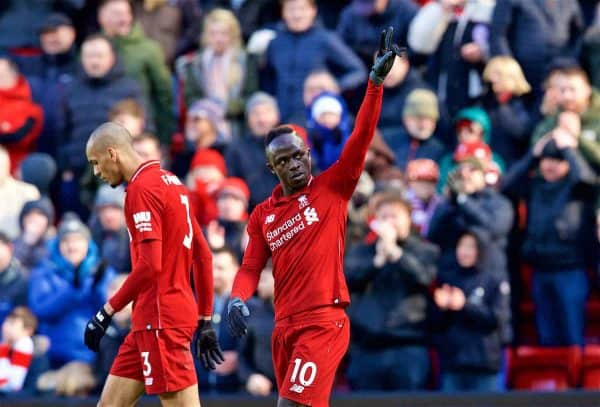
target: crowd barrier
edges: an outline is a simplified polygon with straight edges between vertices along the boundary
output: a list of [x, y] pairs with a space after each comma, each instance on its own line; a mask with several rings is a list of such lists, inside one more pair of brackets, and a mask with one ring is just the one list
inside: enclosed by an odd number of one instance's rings
[[[404, 393], [354, 393], [347, 395], [335, 395], [329, 407], [526, 407], [600, 407], [600, 392], [575, 391], [571, 392], [538, 393], [530, 392], [518, 392], [474, 394], [463, 393], [459, 394], [427, 393], [408, 394]], [[33, 398], [9, 398], [0, 396], [0, 407], [95, 407], [96, 399]], [[251, 398], [244, 396], [203, 396], [202, 401], [202, 407], [275, 407], [276, 403], [275, 398]], [[157, 398], [144, 398], [136, 405], [140, 407], [161, 407]]]

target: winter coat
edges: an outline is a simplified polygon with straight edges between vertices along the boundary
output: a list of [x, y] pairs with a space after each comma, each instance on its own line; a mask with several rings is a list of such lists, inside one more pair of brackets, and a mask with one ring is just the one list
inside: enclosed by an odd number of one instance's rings
[[115, 275], [115, 271], [100, 262], [96, 245], [90, 240], [87, 254], [80, 266], [76, 268], [65, 259], [60, 253], [58, 239], [50, 241], [50, 255], [48, 261], [33, 270], [31, 276], [29, 292], [29, 306], [38, 319], [40, 333], [48, 336], [51, 343], [49, 354], [51, 360], [64, 363], [76, 360], [91, 363], [95, 360], [95, 354], [84, 345], [82, 334], [89, 319], [107, 301], [107, 291], [108, 285]]
[[334, 74], [343, 90], [355, 88], [366, 80], [366, 69], [360, 60], [353, 52], [335, 33], [328, 31], [316, 23], [304, 33], [294, 33], [281, 26], [278, 28], [276, 36], [269, 44], [266, 53], [266, 64], [264, 76], [269, 80], [260, 86], [276, 97], [281, 115], [282, 121], [287, 121], [291, 116], [304, 114], [304, 107], [302, 95], [304, 81], [311, 72], [318, 69], [328, 69]]
[[0, 89], [0, 145], [7, 149], [10, 159], [10, 167], [11, 173], [14, 173], [27, 154], [35, 150], [35, 143], [42, 129], [44, 117], [42, 107], [32, 101], [30, 86], [24, 76], [19, 75], [16, 85], [9, 89]]
[[496, 2], [492, 19], [490, 38], [490, 50], [492, 56], [503, 55], [511, 55], [519, 62], [528, 81], [536, 93], [541, 93], [541, 86], [550, 66], [557, 57], [576, 57], [578, 53], [578, 39], [584, 24], [580, 8], [577, 1], [565, 0], [548, 1], [544, 0], [502, 0]]
[[[183, 91], [185, 106], [189, 108], [193, 103], [203, 98], [208, 97], [207, 88], [210, 84], [205, 84], [204, 69], [204, 60], [208, 58], [208, 50], [201, 50], [179, 57], [175, 63], [175, 68], [178, 80]], [[228, 79], [229, 77], [227, 101], [225, 101], [226, 107], [226, 115], [230, 118], [237, 118], [243, 116], [244, 106], [244, 92], [246, 68], [246, 53], [242, 50], [234, 50], [230, 50], [229, 70]]]
[[166, 1], [164, 5], [149, 9], [144, 6], [145, 0], [137, 0], [133, 2], [134, 14], [140, 23], [147, 37], [158, 42], [164, 54], [164, 61], [168, 66], [174, 61], [175, 57], [180, 55], [196, 47], [200, 36], [200, 30], [202, 26], [202, 13], [198, 2], [194, 0], [172, 0]]
[[[581, 123], [581, 133], [579, 136], [579, 150], [583, 156], [592, 166], [596, 171], [600, 170], [600, 90], [594, 89], [592, 93], [590, 104], [587, 110], [580, 115]], [[531, 141], [532, 145], [557, 126], [559, 113], [556, 114], [547, 117], [540, 123], [535, 128]]]
[[225, 158], [228, 176], [242, 178], [250, 188], [249, 213], [259, 203], [271, 195], [273, 188], [278, 184], [278, 180], [276, 176], [270, 172], [266, 165], [267, 161], [264, 146], [264, 138], [255, 136], [249, 133], [245, 137], [241, 138], [236, 141], [229, 144], [225, 153]]
[[68, 86], [77, 76], [78, 65], [76, 52], [74, 48], [64, 54], [52, 55], [44, 54], [33, 61], [29, 61], [24, 65], [30, 67], [30, 71], [25, 73], [29, 80], [34, 101], [42, 106], [44, 113], [44, 124], [40, 136], [37, 141], [37, 151], [47, 153], [56, 159], [59, 142], [63, 136], [65, 121], [65, 112], [62, 108], [65, 104], [65, 93]]
[[476, 267], [464, 268], [455, 263], [452, 267], [439, 272], [438, 285], [447, 284], [460, 288], [464, 292], [466, 300], [464, 308], [459, 311], [444, 311], [436, 307], [433, 312], [432, 321], [437, 332], [435, 343], [441, 367], [442, 373], [455, 372], [482, 372], [497, 373], [501, 370], [503, 346], [511, 340], [510, 329], [511, 312], [510, 305], [510, 287], [507, 280], [487, 270]]
[[0, 51], [6, 51], [11, 49], [31, 47], [35, 48], [39, 47], [39, 29], [46, 18], [53, 10], [55, 3], [62, 3], [62, 5], [72, 9], [77, 9], [83, 6], [84, 1], [80, 0], [62, 0], [58, 2], [54, 0], [2, 0], [0, 3]]
[[459, 18], [444, 10], [439, 2], [431, 2], [421, 8], [411, 23], [408, 35], [408, 44], [415, 52], [430, 55], [426, 70], [425, 78], [436, 91], [441, 106], [446, 107], [447, 111], [442, 114], [453, 118], [460, 109], [471, 104], [472, 100], [480, 95], [482, 90], [481, 75], [484, 66], [483, 62], [471, 63], [463, 59], [460, 52], [462, 46], [468, 43], [475, 42], [483, 48], [483, 54], [487, 52], [486, 46], [489, 35], [489, 24], [494, 3], [487, 0], [477, 0], [468, 3]]
[[433, 136], [425, 140], [413, 139], [403, 128], [394, 133], [384, 134], [384, 140], [395, 155], [395, 165], [399, 168], [404, 171], [409, 161], [422, 158], [428, 158], [438, 162], [445, 152], [445, 147], [438, 139]]
[[67, 87], [64, 103], [66, 112], [65, 139], [60, 143], [58, 164], [63, 169], [73, 169], [81, 172], [87, 165], [85, 153], [85, 146], [90, 135], [96, 127], [108, 120], [109, 111], [114, 104], [126, 98], [133, 98], [143, 105], [143, 95], [139, 84], [133, 79], [126, 77], [122, 66], [118, 61], [109, 72], [103, 78], [92, 78], [82, 71], [78, 75]]
[[407, 345], [425, 345], [428, 338], [427, 325], [427, 311], [429, 299], [428, 288], [437, 275], [436, 261], [439, 253], [437, 247], [416, 236], [411, 236], [401, 244], [403, 254], [396, 263], [387, 263], [379, 269], [372, 264], [376, 252], [375, 244], [360, 243], [349, 250], [345, 258], [346, 275], [350, 291], [354, 294], [348, 313], [351, 320], [352, 334], [356, 345], [365, 348], [377, 348]]
[[248, 333], [240, 339], [239, 374], [242, 383], [246, 383], [250, 375], [256, 373], [262, 374], [271, 380], [274, 386], [276, 382], [272, 358], [271, 341], [271, 337], [274, 327], [274, 311], [272, 302], [256, 297], [248, 299], [247, 305], [252, 316], [248, 322]]
[[594, 173], [578, 151], [573, 149], [564, 149], [563, 153], [570, 166], [569, 174], [563, 179], [553, 183], [547, 182], [539, 175], [529, 175], [540, 161], [531, 154], [527, 155], [513, 166], [504, 178], [501, 189], [507, 194], [526, 200], [527, 210], [527, 225], [522, 249], [523, 259], [538, 271], [556, 271], [574, 269], [583, 269], [592, 262], [590, 255], [594, 252], [595, 230], [595, 219], [593, 210], [596, 197]]
[[16, 306], [26, 306], [28, 302], [28, 281], [26, 271], [19, 261], [13, 258], [6, 269], [0, 271], [0, 326], [5, 318]]
[[528, 148], [528, 139], [531, 133], [533, 125], [532, 119], [521, 98], [517, 97], [513, 97], [507, 102], [502, 104], [498, 102], [493, 92], [488, 91], [483, 97], [480, 103], [483, 109], [488, 113], [491, 123], [491, 131], [492, 135], [489, 142], [490, 147], [495, 153], [501, 157], [506, 167], [508, 168], [525, 154]]
[[[315, 163], [319, 170], [324, 171], [339, 159], [343, 147], [352, 132], [353, 121], [350, 116], [345, 102], [341, 96], [333, 94], [329, 92], [323, 92], [313, 99], [312, 104], [307, 108], [308, 114], [306, 128], [308, 134], [312, 157], [315, 159]], [[321, 125], [317, 122], [317, 118], [312, 116], [311, 111], [313, 106], [321, 96], [330, 97], [335, 98], [342, 107], [341, 119], [339, 125], [334, 129], [330, 129]]]
[[446, 198], [438, 205], [429, 225], [428, 239], [439, 245], [441, 250], [440, 269], [444, 269], [454, 262], [456, 244], [462, 234], [475, 228], [482, 229], [489, 233], [489, 239], [486, 243], [485, 254], [481, 260], [482, 268], [489, 271], [497, 276], [506, 277], [508, 272], [506, 254], [507, 239], [513, 223], [513, 209], [511, 203], [502, 195], [490, 188], [486, 188], [473, 194], [467, 195], [463, 203]]
[[119, 36], [112, 39], [114, 46], [122, 60], [125, 71], [128, 76], [139, 82], [145, 98], [149, 116], [153, 122], [158, 136], [163, 144], [167, 144], [175, 130], [175, 121], [172, 112], [174, 107], [173, 102], [171, 77], [168, 69], [164, 63], [164, 57], [159, 45], [145, 36], [139, 23], [134, 25], [130, 33], [125, 36]]
[[394, 27], [394, 40], [397, 44], [402, 45], [406, 44], [407, 33], [409, 25], [412, 19], [418, 11], [418, 6], [411, 0], [390, 0], [385, 10], [380, 14], [375, 14], [368, 16], [357, 13], [354, 4], [350, 4], [345, 7], [340, 15], [336, 31], [342, 39], [362, 60], [366, 66], [370, 66], [373, 61], [374, 52], [378, 49], [381, 31], [391, 26]]

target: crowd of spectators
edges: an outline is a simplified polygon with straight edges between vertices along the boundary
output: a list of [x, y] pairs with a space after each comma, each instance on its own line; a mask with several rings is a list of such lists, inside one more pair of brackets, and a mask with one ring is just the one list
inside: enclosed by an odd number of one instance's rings
[[[224, 325], [225, 306], [247, 242], [245, 224], [252, 209], [270, 194], [278, 179], [267, 169], [263, 141], [271, 127], [288, 122], [309, 145], [316, 173], [334, 164], [352, 130], [382, 28], [393, 26], [399, 43], [407, 48], [386, 79], [381, 118], [361, 179], [349, 205], [345, 269], [353, 301], [348, 310], [352, 325], [351, 345], [335, 385], [337, 390], [504, 390], [505, 347], [531, 342], [546, 346], [582, 345], [600, 340], [587, 331], [586, 300], [600, 288], [600, 204], [598, 182], [600, 165], [600, 6], [596, 0], [99, 0], [3, 0], [0, 7], [0, 393], [86, 395], [97, 393], [129, 328], [131, 309], [117, 313], [96, 355], [83, 344], [84, 323], [122, 283], [130, 269], [129, 240], [123, 212], [125, 189], [99, 184], [85, 159], [85, 143], [93, 128], [110, 119], [128, 128], [136, 151], [147, 160], [159, 160], [183, 180], [191, 192], [194, 212], [213, 251], [214, 289], [214, 323], [226, 361], [213, 372], [196, 365], [201, 392], [267, 394], [276, 391], [269, 344], [273, 323], [273, 276], [269, 267], [262, 272], [256, 297], [248, 303], [252, 316], [246, 338], [234, 339]], [[533, 299], [534, 336], [522, 328], [522, 300]]]

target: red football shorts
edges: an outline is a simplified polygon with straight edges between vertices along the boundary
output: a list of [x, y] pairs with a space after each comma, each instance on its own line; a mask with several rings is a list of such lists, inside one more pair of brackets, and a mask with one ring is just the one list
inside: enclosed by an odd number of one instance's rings
[[319, 310], [304, 313], [298, 316], [293, 316], [277, 321], [272, 338], [272, 350], [276, 379], [280, 397], [302, 404], [315, 407], [327, 407], [337, 368], [348, 348], [350, 333], [350, 323], [342, 308], [327, 307]]
[[133, 379], [144, 383], [147, 394], [160, 394], [182, 390], [198, 382], [190, 347], [194, 331], [194, 327], [130, 332], [121, 345], [110, 371], [111, 375]]

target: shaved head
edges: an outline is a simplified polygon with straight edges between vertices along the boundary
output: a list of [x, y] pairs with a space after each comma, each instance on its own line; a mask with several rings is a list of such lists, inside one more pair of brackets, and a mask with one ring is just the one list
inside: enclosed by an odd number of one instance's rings
[[134, 150], [132, 144], [132, 138], [128, 130], [120, 124], [113, 122], [106, 122], [98, 127], [89, 137], [86, 148], [86, 154], [89, 162], [92, 166], [94, 170], [94, 174], [115, 187], [125, 181], [128, 181], [143, 160]]
[[132, 143], [132, 137], [127, 129], [123, 126], [115, 122], [106, 122], [99, 126], [90, 136], [87, 143], [87, 150], [104, 150], [109, 147], [122, 148], [127, 148], [127, 146], [131, 147]]

